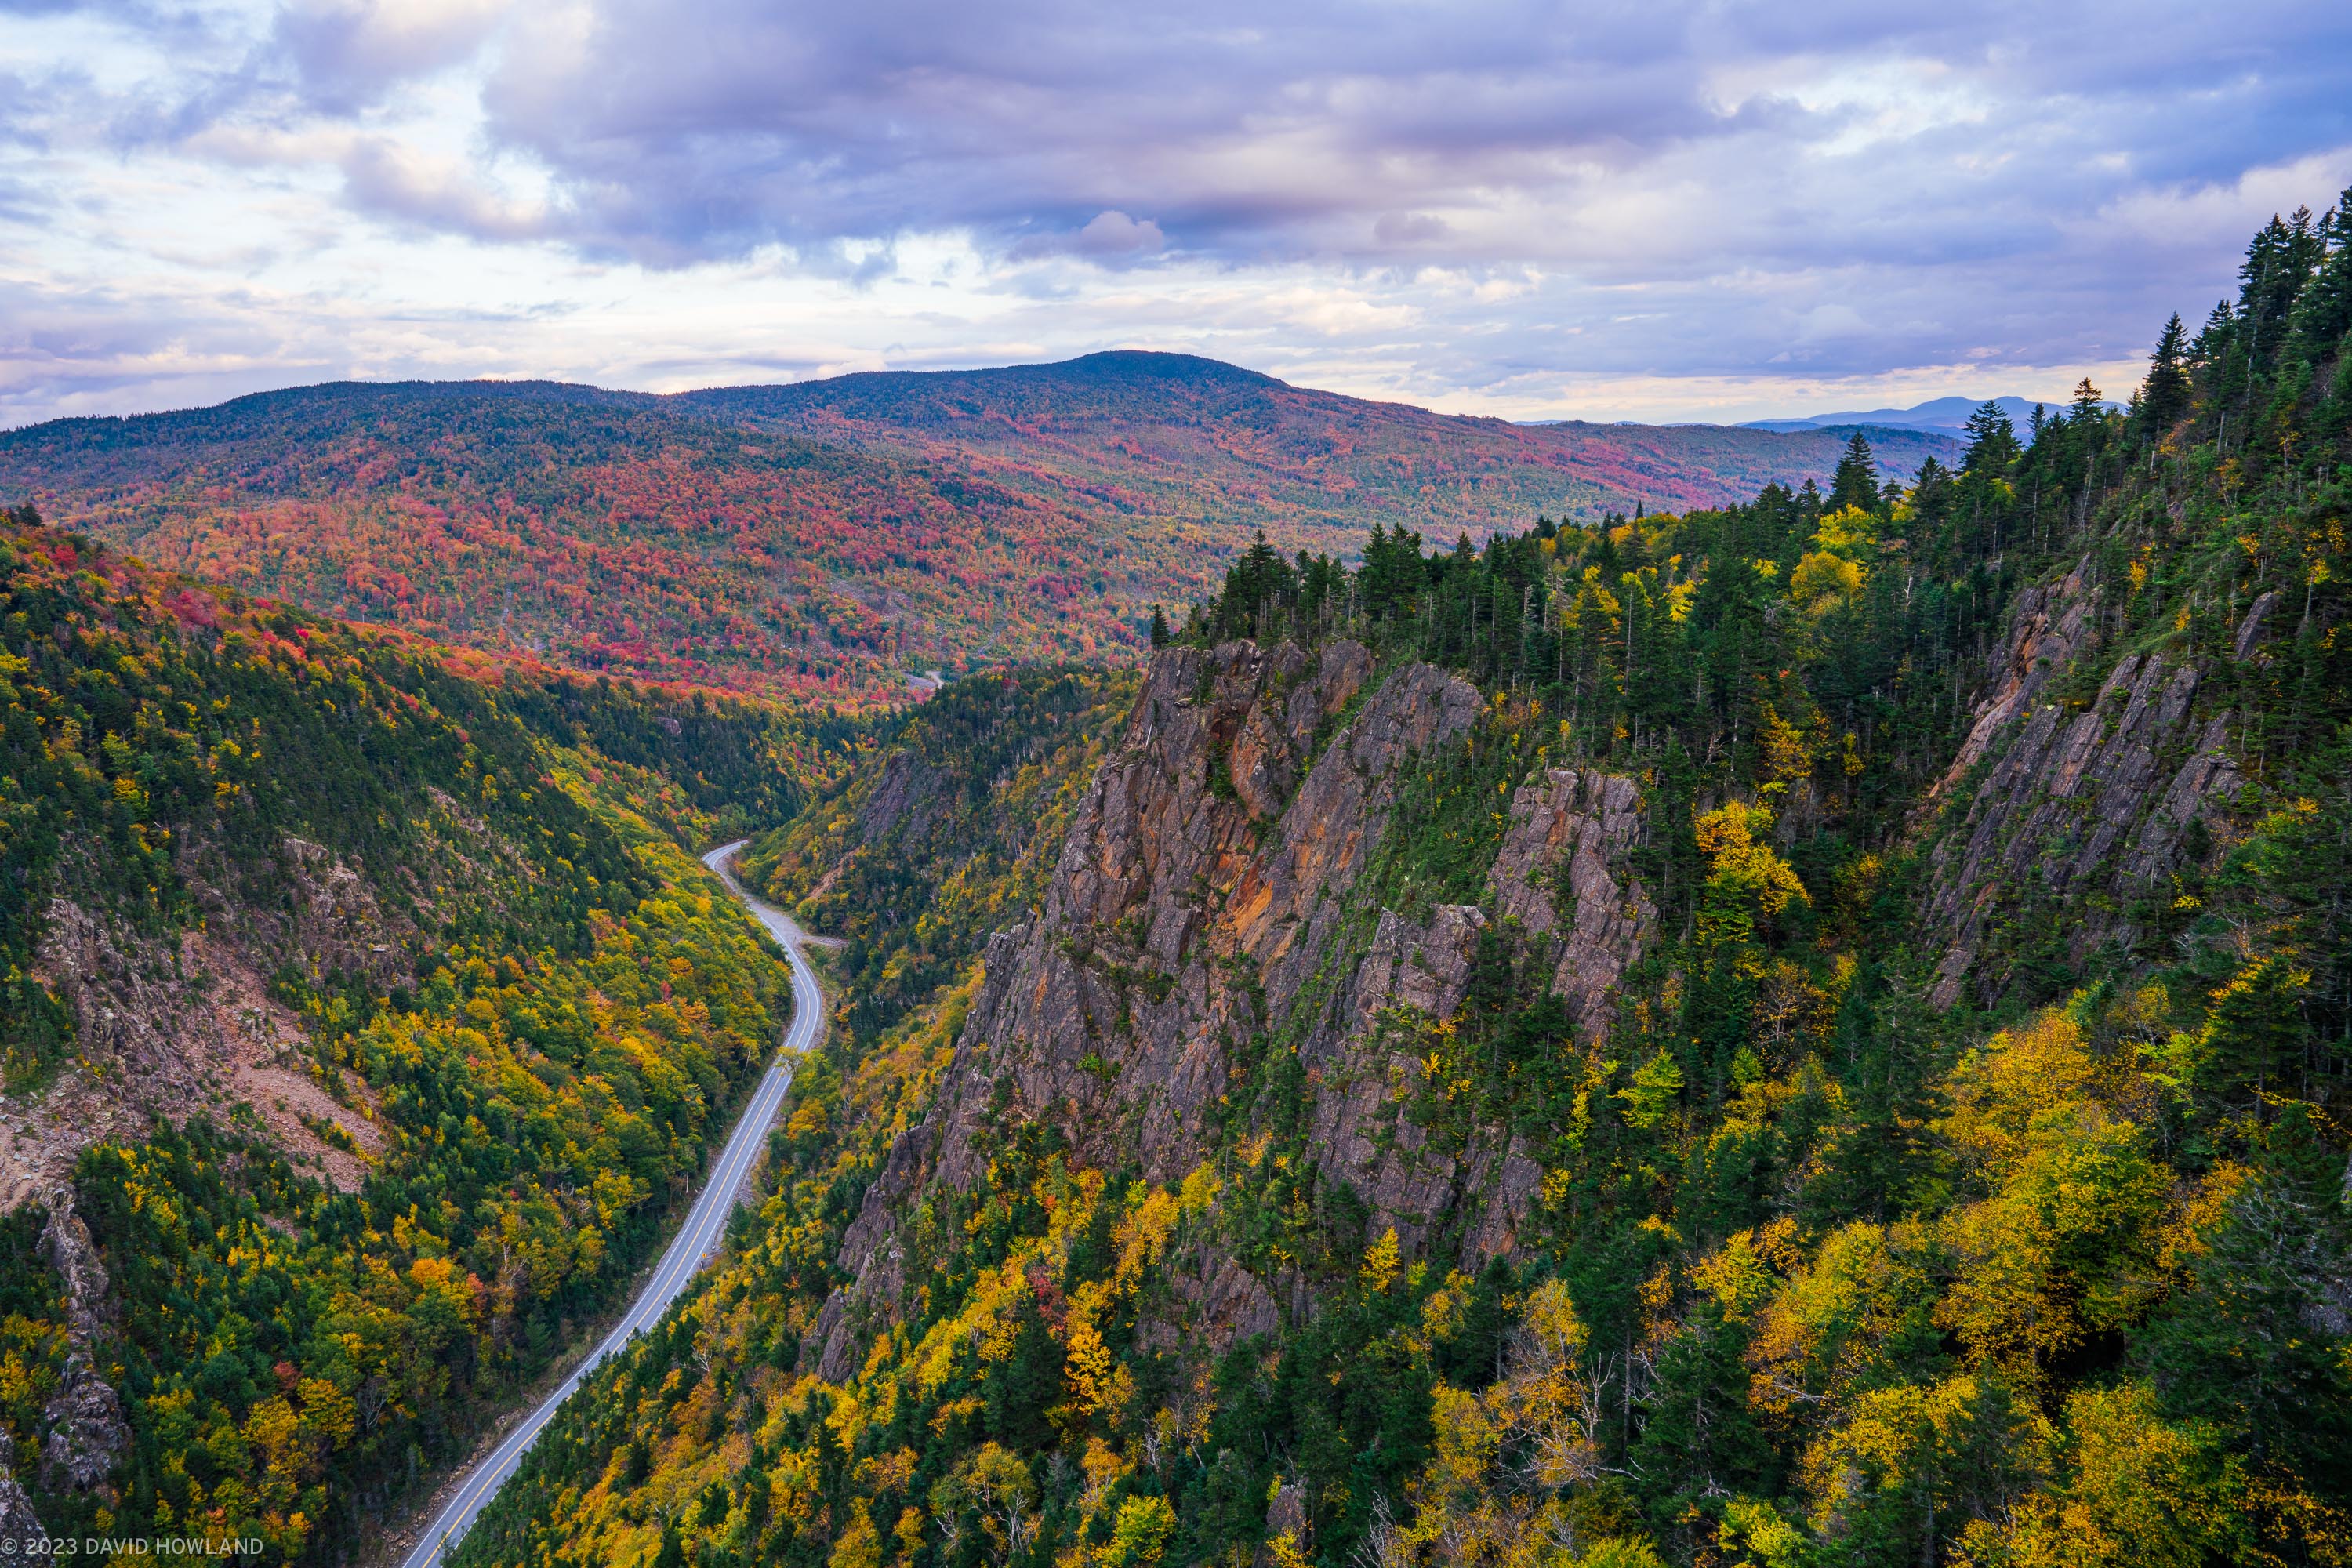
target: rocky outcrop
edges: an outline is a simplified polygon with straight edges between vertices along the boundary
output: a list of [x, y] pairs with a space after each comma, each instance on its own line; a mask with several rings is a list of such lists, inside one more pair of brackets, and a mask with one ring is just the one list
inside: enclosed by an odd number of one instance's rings
[[[1449, 1152], [1433, 1151], [1401, 1103], [1406, 1068], [1388, 1022], [1401, 1009], [1442, 1019], [1459, 1008], [1488, 918], [1478, 906], [1444, 905], [1418, 922], [1380, 907], [1362, 888], [1416, 760], [1465, 737], [1484, 709], [1474, 687], [1426, 664], [1377, 675], [1367, 650], [1345, 640], [1311, 654], [1288, 645], [1173, 649], [1156, 658], [1122, 737], [1077, 805], [1037, 917], [989, 942], [982, 982], [930, 1115], [894, 1144], [845, 1239], [839, 1264], [856, 1282], [831, 1300], [808, 1340], [808, 1364], [829, 1378], [847, 1373], [866, 1325], [888, 1313], [906, 1283], [896, 1218], [914, 1194], [940, 1184], [968, 1190], [985, 1173], [985, 1130], [1000, 1114], [1050, 1121], [1086, 1164], [1138, 1166], [1150, 1180], [1175, 1182], [1209, 1157], [1239, 1054], [1295, 1049], [1309, 1092], [1307, 1160], [1364, 1197], [1374, 1236], [1392, 1226], [1410, 1252], [1443, 1235], [1475, 1251], [1507, 1252], [1541, 1175], [1532, 1161], [1493, 1136]], [[1638, 955], [1654, 911], [1623, 862], [1639, 836], [1639, 793], [1629, 779], [1556, 770], [1522, 784], [1489, 890], [1595, 1040], [1607, 1027], [1612, 985]], [[1256, 1279], [1212, 1242], [1196, 1239], [1167, 1264], [1176, 1317], [1150, 1328], [1171, 1340], [1255, 1333], [1307, 1305], [1297, 1281]]]
[[[1204, 1113], [1226, 1089], [1226, 1049], [1284, 1014], [1307, 959], [1299, 939], [1339, 918], [1331, 904], [1360, 875], [1397, 759], [1437, 738], [1460, 732], [1478, 709], [1475, 692], [1434, 670], [1408, 669], [1391, 679], [1317, 757], [1311, 755], [1318, 729], [1356, 700], [1371, 670], [1357, 645], [1339, 643], [1315, 660], [1286, 645], [1266, 652], [1244, 642], [1209, 652], [1187, 649], [1156, 662], [1123, 740], [1077, 806], [1039, 919], [993, 942], [944, 1097], [940, 1177], [966, 1187], [981, 1172], [971, 1138], [1000, 1078], [1007, 1079], [1018, 1112], [1057, 1121], [1083, 1159], [1112, 1163], [1131, 1148], [1152, 1180], [1179, 1178], [1202, 1158]], [[1233, 984], [1236, 961], [1255, 971], [1257, 988]], [[1244, 766], [1236, 773], [1233, 754], [1245, 737]], [[1286, 803], [1276, 797], [1304, 772]]]
[[[289, 835], [281, 843], [280, 868], [289, 893], [288, 917], [247, 944], [257, 950], [291, 957], [313, 974], [363, 978], [374, 988], [386, 991], [410, 979], [414, 969], [406, 948], [417, 934], [408, 922], [389, 917], [362, 871], [321, 846]], [[239, 912], [241, 921], [251, 925], [258, 916], [249, 908]]]
[[1640, 837], [1640, 791], [1631, 779], [1597, 772], [1554, 769], [1523, 784], [1513, 798], [1505, 841], [1488, 880], [1500, 919], [1516, 920], [1528, 935], [1549, 940], [1557, 950], [1551, 988], [1568, 1001], [1584, 1038], [1596, 1044], [1604, 1038], [1614, 1007], [1613, 992], [1625, 969], [1637, 961], [1656, 914], [1646, 891], [1623, 866]]
[[[81, 1150], [100, 1140], [142, 1138], [157, 1116], [173, 1121], [241, 1101], [250, 1107], [284, 1152], [342, 1190], [355, 1190], [363, 1174], [362, 1157], [382, 1147], [383, 1135], [367, 1112], [363, 1089], [348, 1089], [357, 1105], [340, 1100], [300, 1060], [306, 1036], [299, 1021], [271, 993], [259, 964], [268, 961], [243, 945], [236, 930], [190, 931], [167, 942], [60, 898], [45, 909], [37, 973], [73, 1013], [80, 1058], [100, 1070], [70, 1069], [36, 1094], [0, 1097], [0, 1206], [41, 1200], [67, 1186]], [[377, 928], [347, 922], [355, 895], [333, 878], [317, 882], [318, 906], [288, 918], [320, 938], [364, 946], [359, 934]], [[361, 1153], [322, 1139], [313, 1128], [323, 1121], [338, 1124]]]
[[110, 1279], [87, 1226], [74, 1209], [70, 1187], [53, 1193], [40, 1244], [42, 1258], [58, 1276], [67, 1297], [69, 1352], [58, 1389], [44, 1409], [47, 1435], [41, 1451], [41, 1484], [50, 1491], [91, 1489], [110, 1475], [130, 1447], [131, 1436], [119, 1395], [93, 1367], [93, 1342], [110, 1329], [117, 1314]]
[[49, 1555], [49, 1538], [35, 1510], [29, 1495], [15, 1473], [14, 1442], [5, 1430], [0, 1428], [0, 1555], [22, 1561], [44, 1559]]
[[857, 812], [862, 842], [877, 845], [895, 830], [918, 830], [929, 815], [929, 806], [941, 783], [936, 771], [912, 752], [903, 751], [894, 753], [885, 764], [882, 774]]
[[[2004, 925], [2033, 908], [2065, 910], [2063, 940], [2073, 961], [2132, 936], [2127, 907], [2186, 865], [2189, 822], [2223, 816], [2242, 779], [2229, 752], [2226, 719], [2200, 698], [2208, 675], [2199, 665], [2162, 653], [2126, 653], [2117, 659], [2090, 705], [2077, 710], [2046, 699], [2050, 680], [2094, 654], [2091, 616], [2097, 598], [2079, 570], [2060, 584], [2026, 594], [2014, 620], [2008, 654], [1958, 754], [1935, 792], [1950, 803], [1932, 853], [1925, 916], [1944, 944], [1929, 999], [1945, 1008], [1968, 996], [1990, 1004], [2007, 985], [2011, 968], [1998, 947]], [[2266, 605], [2258, 601], [2234, 639], [2250, 651], [2258, 645]]]
[[1969, 774], [2018, 720], [2032, 711], [2049, 681], [2086, 650], [2095, 632], [2095, 616], [2098, 602], [2086, 560], [2056, 584], [2033, 585], [2021, 592], [2012, 611], [2008, 639], [1991, 666], [1988, 694], [1975, 709], [1970, 730], [1942, 778], [1928, 793], [1930, 802], [1943, 799]]
[[131, 1446], [131, 1436], [116, 1391], [93, 1369], [85, 1352], [70, 1352], [58, 1390], [45, 1407], [44, 1419], [47, 1431], [41, 1455], [41, 1483], [48, 1491], [90, 1490], [110, 1475]]

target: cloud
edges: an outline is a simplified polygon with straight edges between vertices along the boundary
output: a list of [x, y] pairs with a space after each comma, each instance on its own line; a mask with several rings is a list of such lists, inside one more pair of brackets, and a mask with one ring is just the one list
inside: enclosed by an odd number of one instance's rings
[[373, 105], [395, 85], [468, 60], [483, 47], [509, 7], [506, 0], [293, 0], [277, 13], [271, 40], [308, 102], [323, 110], [347, 112]]
[[1131, 218], [1126, 213], [1112, 209], [1098, 214], [1079, 230], [1068, 247], [1073, 253], [1098, 257], [1121, 257], [1156, 252], [1165, 247], [1165, 237], [1156, 222]]
[[[1072, 353], [1146, 339], [1431, 402], [1560, 413], [1611, 390], [1688, 384], [1699, 407], [1743, 383], [1825, 389], [2128, 363], [2168, 310], [2208, 304], [2255, 222], [2352, 182], [2352, 11], [2285, 0], [2210, 8], [2004, 0], [1969, 9], [1853, 0], [1762, 9], [1690, 3], [1617, 8], [1486, 0], [1437, 9], [1229, 1], [1112, 13], [1072, 0], [915, 0], [855, 7], [706, 0], [686, 18], [670, 0], [293, 0], [73, 7], [0, 0], [0, 144], [25, 151], [0, 178], [0, 212], [38, 216], [0, 234], [0, 272], [151, 332], [175, 311], [189, 342], [216, 331], [255, 363], [461, 364], [520, 374], [740, 375], [759, 365], [974, 363], [991, 354]], [[154, 358], [98, 332], [87, 339], [92, 386], [211, 385], [228, 350]], [[75, 352], [8, 336], [16, 409], [70, 383]], [[593, 351], [530, 321], [597, 322]], [[264, 323], [247, 301], [265, 294], [300, 321]], [[730, 341], [737, 320], [766, 321], [775, 342]]]

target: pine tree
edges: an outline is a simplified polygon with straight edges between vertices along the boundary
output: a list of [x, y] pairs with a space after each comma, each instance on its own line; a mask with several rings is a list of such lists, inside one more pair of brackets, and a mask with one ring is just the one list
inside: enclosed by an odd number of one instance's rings
[[2078, 383], [2068, 411], [2070, 420], [2077, 429], [2087, 428], [2104, 416], [2105, 408], [2104, 394], [2086, 376]]
[[2294, 334], [2307, 354], [2316, 358], [2329, 353], [2352, 328], [2352, 189], [2347, 190], [2320, 228], [2326, 247], [2326, 256], [2296, 307]]
[[1163, 608], [1156, 603], [1152, 607], [1150, 633], [1150, 646], [1155, 649], [1166, 647], [1170, 641], [1171, 631]]
[[[1969, 441], [1964, 458], [1962, 473], [1967, 478], [2000, 478], [2020, 455], [2020, 447], [2013, 424], [1995, 401], [1988, 401], [1974, 411], [1965, 424]], [[2036, 405], [2036, 431], [2040, 428], [2040, 405]], [[1926, 471], [1923, 468], [1922, 483], [1926, 482]]]
[[2181, 319], [2177, 312], [2168, 319], [2151, 358], [2150, 368], [2142, 389], [2138, 412], [2147, 428], [2159, 432], [2172, 426], [2188, 409], [2190, 393], [2187, 337]]
[[1827, 510], [1833, 512], [1853, 507], [1866, 510], [1874, 510], [1879, 500], [1878, 480], [1872, 449], [1864, 433], [1858, 429], [1853, 435], [1835, 470]]

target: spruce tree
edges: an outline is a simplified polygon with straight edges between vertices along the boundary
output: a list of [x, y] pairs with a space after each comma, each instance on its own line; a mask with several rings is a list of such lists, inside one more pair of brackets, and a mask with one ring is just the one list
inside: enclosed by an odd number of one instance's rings
[[2296, 307], [2294, 334], [2305, 353], [2316, 358], [2329, 353], [2352, 327], [2352, 189], [2347, 189], [2320, 229], [2327, 247], [2325, 258]]
[[2141, 392], [2139, 414], [2146, 426], [2159, 433], [2172, 426], [2188, 409], [2190, 393], [2187, 337], [2181, 319], [2176, 311], [2167, 322], [2151, 359], [2150, 368]]
[[[1963, 460], [1963, 476], [1969, 478], [2000, 478], [2020, 455], [2020, 447], [2013, 424], [1995, 401], [1987, 401], [1972, 413], [1966, 423], [1969, 443]], [[2041, 409], [2035, 409], [2037, 433], [2039, 428]], [[1927, 478], [1923, 468], [1922, 483]]]
[[2104, 394], [2086, 376], [2079, 382], [2069, 407], [2069, 417], [2078, 429], [2085, 428], [2104, 416], [2105, 408]]
[[1872, 449], [1864, 433], [1858, 429], [1853, 435], [1835, 470], [1827, 510], [1832, 512], [1853, 507], [1866, 510], [1874, 510], [1879, 501], [1878, 479]]

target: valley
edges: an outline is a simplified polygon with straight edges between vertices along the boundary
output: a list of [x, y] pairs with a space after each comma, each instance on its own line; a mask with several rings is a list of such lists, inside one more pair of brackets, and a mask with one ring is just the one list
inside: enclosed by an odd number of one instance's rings
[[704, 854], [701, 860], [764, 927], [786, 956], [793, 973], [793, 1020], [775, 1058], [743, 1107], [720, 1152], [710, 1163], [692, 1208], [626, 1312], [591, 1353], [460, 1477], [453, 1492], [433, 1515], [404, 1562], [405, 1568], [431, 1568], [444, 1559], [520, 1462], [542, 1428], [602, 1362], [625, 1349], [632, 1339], [655, 1326], [719, 1247], [729, 1223], [757, 1168], [772, 1121], [792, 1080], [793, 1065], [816, 1044], [824, 1013], [823, 992], [801, 949], [804, 935], [788, 916], [746, 894], [728, 868], [728, 859], [743, 840]]
[[[2352, 1557], [2352, 207], [2257, 233], [2236, 294], [2193, 333], [2174, 317], [2125, 403], [2093, 386], [2027, 426], [1984, 405], [1962, 436], [1512, 427], [1340, 400], [1172, 355], [648, 398], [541, 384], [314, 388], [153, 419], [43, 426], [0, 441], [34, 491], [0, 542], [1, 1539], [254, 1542], [266, 1563], [361, 1561], [464, 1469], [408, 1561], [469, 1568], [2073, 1568], [2090, 1563], [2333, 1565]], [[593, 1323], [618, 1321], [591, 1358], [523, 1412]]]

